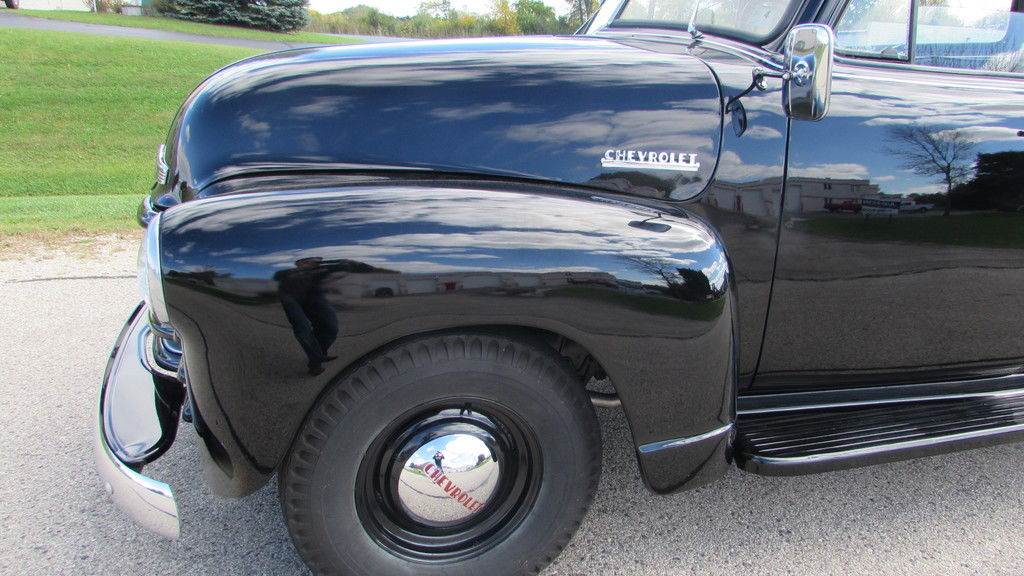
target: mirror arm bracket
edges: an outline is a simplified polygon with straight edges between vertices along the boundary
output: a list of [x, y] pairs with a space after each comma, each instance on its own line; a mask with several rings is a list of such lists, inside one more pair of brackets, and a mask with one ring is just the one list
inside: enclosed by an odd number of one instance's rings
[[770, 71], [761, 67], [755, 67], [752, 71], [752, 83], [744, 90], [735, 96], [729, 98], [725, 108], [725, 112], [732, 112], [743, 97], [751, 93], [755, 88], [762, 92], [767, 90], [766, 78], [778, 78], [784, 81], [788, 81], [792, 78], [792, 74], [787, 71]]
[[760, 67], [755, 67], [752, 72], [753, 78], [753, 85], [757, 87], [759, 90], [764, 91], [767, 89], [766, 78], [777, 78], [787, 82], [793, 78], [793, 74], [788, 71], [773, 71]]

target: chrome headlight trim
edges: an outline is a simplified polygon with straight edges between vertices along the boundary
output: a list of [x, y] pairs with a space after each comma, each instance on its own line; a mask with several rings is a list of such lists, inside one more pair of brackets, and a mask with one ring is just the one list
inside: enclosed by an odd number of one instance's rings
[[170, 322], [164, 295], [160, 259], [160, 226], [162, 213], [157, 213], [148, 224], [140, 249], [138, 260], [138, 285], [142, 296], [157, 321], [163, 323]]
[[166, 185], [168, 177], [169, 168], [165, 158], [166, 147], [163, 143], [158, 146], [155, 162], [155, 176], [156, 182], [160, 185]]

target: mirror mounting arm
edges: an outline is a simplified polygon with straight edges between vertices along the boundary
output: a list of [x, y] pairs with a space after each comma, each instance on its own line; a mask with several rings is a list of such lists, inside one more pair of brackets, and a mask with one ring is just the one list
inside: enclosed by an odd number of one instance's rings
[[791, 74], [786, 71], [777, 72], [771, 71], [761, 67], [755, 67], [752, 71], [752, 82], [747, 88], [735, 96], [731, 97], [728, 101], [725, 108], [726, 112], [732, 112], [741, 99], [751, 93], [755, 88], [762, 92], [767, 90], [767, 84], [765, 79], [769, 77], [782, 79], [783, 81], [787, 81], [791, 78]]
[[773, 71], [760, 67], [755, 67], [752, 72], [753, 78], [753, 86], [755, 86], [761, 91], [767, 90], [766, 78], [777, 78], [783, 80], [784, 82], [792, 79], [793, 77], [792, 73], [788, 71]]

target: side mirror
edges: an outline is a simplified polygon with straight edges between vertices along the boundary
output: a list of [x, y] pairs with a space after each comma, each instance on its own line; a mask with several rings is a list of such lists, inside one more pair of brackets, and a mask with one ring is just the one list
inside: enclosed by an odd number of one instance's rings
[[830, 27], [818, 24], [804, 24], [793, 27], [785, 39], [784, 52], [784, 67], [789, 76], [783, 87], [783, 99], [786, 112], [792, 119], [818, 121], [825, 117], [828, 111], [831, 92], [831, 83], [835, 41], [834, 32]]

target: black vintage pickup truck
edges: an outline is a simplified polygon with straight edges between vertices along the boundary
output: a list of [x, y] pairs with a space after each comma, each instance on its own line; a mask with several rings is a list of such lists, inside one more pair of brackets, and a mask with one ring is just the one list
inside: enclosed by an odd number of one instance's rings
[[517, 574], [538, 572], [566, 545], [586, 511], [600, 475], [601, 441], [593, 406], [625, 411], [644, 482], [655, 492], [668, 493], [715, 480], [732, 465], [757, 474], [788, 475], [840, 469], [1021, 439], [1024, 435], [1024, 8], [1022, 0], [609, 0], [576, 36], [421, 42], [295, 50], [254, 57], [217, 71], [188, 97], [158, 153], [156, 182], [139, 213], [146, 230], [139, 263], [140, 303], [117, 340], [100, 393], [96, 465], [114, 501], [145, 527], [177, 537], [180, 519], [171, 487], [142, 474], [180, 432], [199, 435], [203, 477], [216, 493], [239, 498], [277, 476], [283, 513], [299, 554], [319, 574]]

